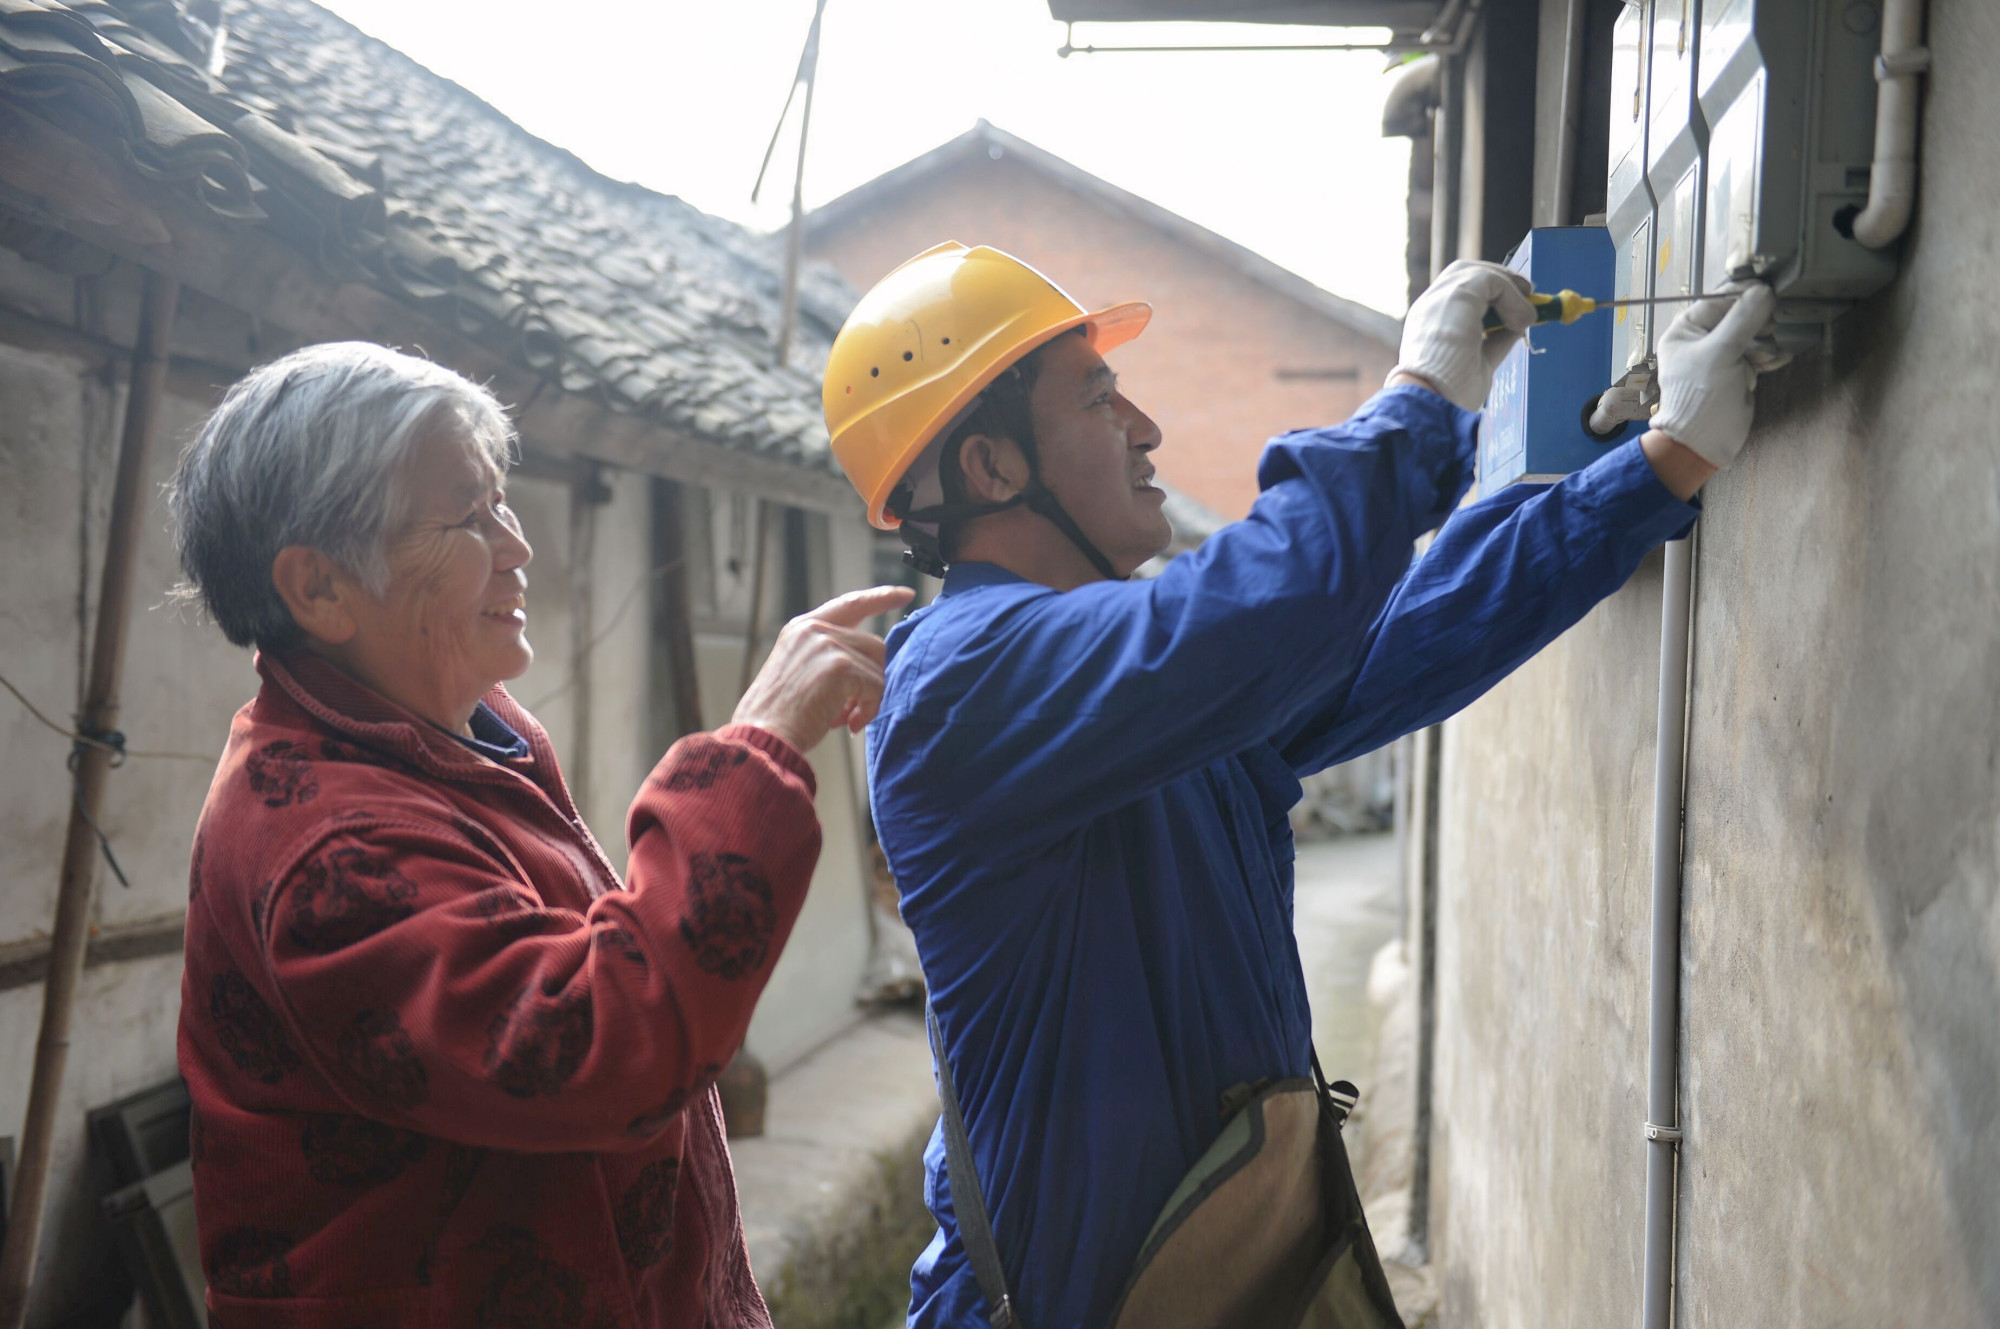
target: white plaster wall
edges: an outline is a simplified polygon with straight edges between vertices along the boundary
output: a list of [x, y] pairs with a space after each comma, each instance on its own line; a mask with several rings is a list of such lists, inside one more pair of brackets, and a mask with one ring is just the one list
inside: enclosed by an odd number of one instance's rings
[[[87, 969], [83, 977], [74, 1014], [73, 1044], [64, 1079], [62, 1125], [54, 1142], [50, 1194], [29, 1317], [30, 1329], [44, 1329], [94, 1293], [101, 1279], [118, 1277], [116, 1257], [98, 1213], [104, 1182], [88, 1162], [84, 1111], [176, 1076], [175, 1034], [180, 1008], [181, 958], [176, 954]], [[0, 1121], [16, 1136], [25, 1110], [41, 1004], [39, 985], [0, 992], [0, 1065], [10, 1069], [0, 1080]]]
[[[122, 889], [99, 861], [94, 916], [99, 928], [172, 921], [184, 912], [192, 831], [232, 715], [257, 689], [248, 653], [229, 646], [212, 627], [168, 605], [167, 592], [178, 578], [160, 495], [183, 440], [211, 403], [169, 395], [153, 447], [119, 722], [133, 750], [179, 750], [202, 760], [132, 759], [110, 776], [101, 822], [132, 885]], [[66, 358], [0, 346], [0, 551], [10, 571], [0, 589], [0, 670], [57, 722], [70, 725], [80, 690], [82, 621], [93, 627], [122, 395]], [[91, 1291], [112, 1257], [95, 1218], [101, 1181], [86, 1171], [85, 1111], [175, 1074], [174, 1033], [179, 1005], [180, 957], [171, 955], [87, 969], [76, 1009], [51, 1181], [52, 1203], [38, 1270], [31, 1324], [45, 1324]], [[0, 949], [47, 942], [69, 804], [68, 743], [32, 720], [13, 697], [0, 697], [0, 875]], [[19, 1138], [42, 1007], [38, 984], [0, 991], [0, 1133]]]
[[528, 627], [527, 634], [535, 656], [528, 672], [506, 685], [511, 695], [542, 723], [566, 771], [572, 749], [570, 594], [568, 559], [570, 504], [568, 484], [516, 475], [508, 480], [507, 495], [535, 555], [526, 569]]
[[626, 862], [625, 819], [632, 799], [662, 754], [651, 747], [651, 613], [654, 570], [651, 566], [650, 477], [614, 471], [606, 476], [613, 494], [612, 502], [598, 510], [591, 573], [594, 581], [592, 647], [586, 665], [593, 690], [591, 804], [581, 810], [617, 866]]

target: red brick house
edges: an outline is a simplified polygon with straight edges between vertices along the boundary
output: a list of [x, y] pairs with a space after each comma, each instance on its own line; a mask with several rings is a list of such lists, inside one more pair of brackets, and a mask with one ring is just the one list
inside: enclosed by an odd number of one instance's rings
[[908, 257], [947, 238], [999, 247], [1040, 268], [1087, 306], [1134, 298], [1152, 301], [1156, 316], [1146, 335], [1117, 354], [1116, 364], [1129, 393], [1162, 424], [1167, 439], [1156, 460], [1167, 484], [1230, 520], [1245, 515], [1257, 492], [1253, 469], [1265, 439], [1283, 430], [1344, 419], [1378, 387], [1397, 357], [1398, 320], [1328, 292], [1211, 231], [1106, 182], [981, 120], [972, 130], [816, 209], [808, 218], [807, 250], [861, 290]]

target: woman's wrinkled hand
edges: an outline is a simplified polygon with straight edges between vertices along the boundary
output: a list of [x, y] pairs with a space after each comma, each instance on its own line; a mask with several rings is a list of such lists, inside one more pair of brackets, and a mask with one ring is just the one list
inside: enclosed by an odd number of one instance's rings
[[759, 727], [785, 740], [802, 753], [811, 749], [837, 724], [857, 733], [875, 716], [883, 694], [885, 653], [883, 640], [859, 626], [872, 617], [907, 605], [915, 594], [907, 587], [884, 586], [844, 594], [789, 622], [778, 635], [769, 656], [733, 712], [733, 722]]

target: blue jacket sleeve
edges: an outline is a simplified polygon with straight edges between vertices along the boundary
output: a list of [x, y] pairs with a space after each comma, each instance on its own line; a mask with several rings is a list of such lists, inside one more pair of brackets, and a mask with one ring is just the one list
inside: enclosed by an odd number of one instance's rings
[[1040, 842], [1181, 775], [1268, 738], [1360, 665], [1368, 633], [1409, 564], [1414, 540], [1448, 516], [1469, 483], [1477, 419], [1428, 392], [1408, 387], [1379, 394], [1342, 427], [1284, 435], [1269, 446], [1260, 465], [1261, 496], [1252, 512], [1150, 582], [1093, 584], [1064, 594], [1020, 584], [971, 590], [955, 613], [946, 602], [905, 648], [913, 658], [892, 669], [884, 719], [870, 735], [876, 769], [922, 779], [914, 799], [968, 826], [1033, 827]]
[[1645, 554], [1661, 542], [1685, 534], [1699, 511], [1661, 485], [1637, 443], [1631, 441], [1551, 487], [1513, 485], [1469, 505], [1452, 517], [1396, 590], [1370, 630], [1359, 669], [1279, 743], [1281, 754], [1299, 775], [1357, 756], [1462, 709], [1582, 618], [1593, 606], [1624, 584]]

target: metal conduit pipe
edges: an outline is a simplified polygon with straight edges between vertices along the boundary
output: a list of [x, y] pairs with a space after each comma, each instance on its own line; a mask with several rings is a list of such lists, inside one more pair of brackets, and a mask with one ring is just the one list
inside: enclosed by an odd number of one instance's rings
[[1560, 102], [1557, 116], [1553, 190], [1549, 212], [1542, 224], [1559, 227], [1570, 226], [1581, 117], [1582, 75], [1586, 0], [1566, 0], [1563, 18], [1564, 28]]
[[1874, 68], [1878, 86], [1874, 152], [1867, 203], [1850, 221], [1851, 238], [1869, 248], [1880, 249], [1895, 241], [1908, 226], [1916, 195], [1918, 165], [1916, 151], [1920, 97], [1919, 76], [1930, 67], [1930, 52], [1923, 44], [1924, 0], [1884, 0], [1881, 22], [1881, 49]]
[[1676, 1175], [1680, 1139], [1677, 1100], [1682, 844], [1694, 535], [1665, 545], [1654, 806], [1648, 1101], [1644, 1133], [1647, 1140], [1642, 1329], [1670, 1329], [1672, 1316]]

